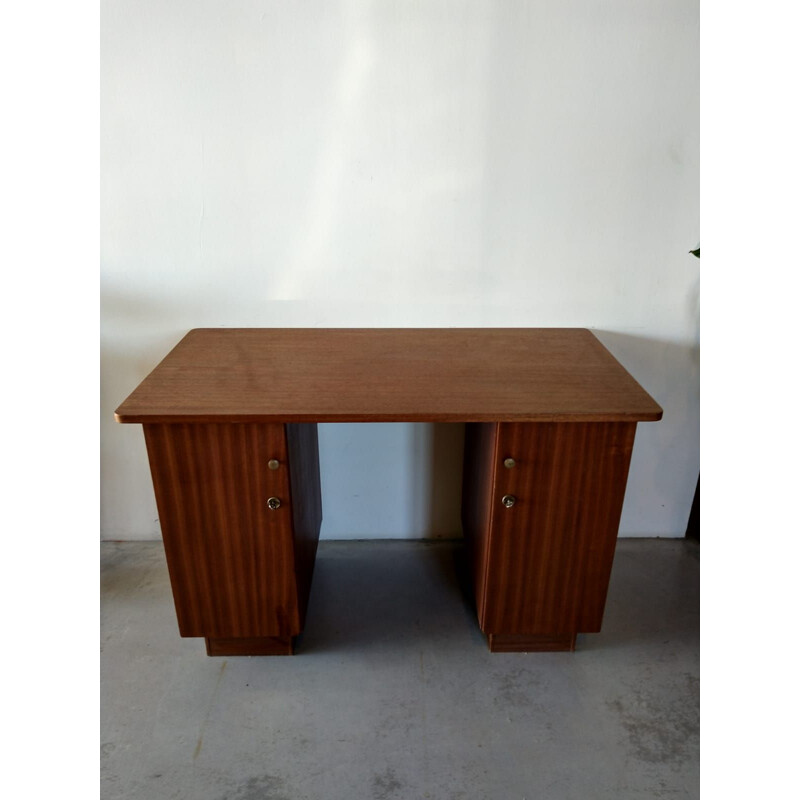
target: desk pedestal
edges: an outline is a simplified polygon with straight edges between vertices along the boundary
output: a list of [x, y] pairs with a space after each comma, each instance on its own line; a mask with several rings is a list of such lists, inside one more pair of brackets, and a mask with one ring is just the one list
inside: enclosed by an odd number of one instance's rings
[[[316, 425], [268, 423], [147, 424], [144, 429], [180, 633], [186, 637], [204, 637], [209, 655], [277, 655], [293, 653], [293, 640], [303, 629], [322, 515]], [[576, 633], [600, 630], [636, 426], [636, 422], [570, 423], [469, 423], [466, 427], [462, 520], [471, 562], [478, 620], [492, 651], [574, 650]]]
[[205, 637], [208, 655], [279, 655], [293, 652], [293, 640], [303, 629], [322, 516], [316, 424], [217, 423], [213, 424], [144, 424], [144, 430], [180, 633], [183, 637]]
[[478, 619], [492, 651], [573, 650], [577, 633], [600, 631], [636, 427], [636, 423], [473, 423], [467, 425], [462, 506], [462, 521], [469, 549]]

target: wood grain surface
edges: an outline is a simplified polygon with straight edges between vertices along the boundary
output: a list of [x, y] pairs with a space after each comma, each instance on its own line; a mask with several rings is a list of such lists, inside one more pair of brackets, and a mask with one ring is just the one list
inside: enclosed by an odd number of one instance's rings
[[[473, 556], [475, 597], [481, 629], [488, 634], [553, 636], [600, 630], [635, 433], [636, 423], [555, 423], [513, 424], [505, 423], [494, 426], [467, 426], [467, 445], [465, 449], [464, 530]], [[517, 499], [512, 508], [505, 508], [500, 499], [509, 494]], [[465, 461], [489, 459], [492, 470]], [[512, 469], [504, 468], [503, 461], [510, 457], [517, 463]], [[512, 639], [495, 640], [511, 650]]]
[[[145, 424], [144, 431], [181, 636], [200, 636], [213, 639], [295, 636], [301, 632], [320, 520], [318, 463], [311, 451], [316, 445], [316, 426], [294, 428], [288, 437], [284, 424]], [[298, 484], [290, 485], [289, 451], [303, 450], [303, 464], [298, 466]], [[272, 511], [266, 505], [269, 496], [281, 499], [281, 507]], [[292, 508], [295, 504], [301, 534], [295, 538]], [[269, 459], [277, 459], [281, 465], [274, 471], [267, 467]]]
[[637, 421], [661, 419], [662, 409], [587, 329], [197, 329], [190, 331], [117, 409], [116, 420], [127, 423], [218, 422], [428, 421], [433, 422], [558, 421]]

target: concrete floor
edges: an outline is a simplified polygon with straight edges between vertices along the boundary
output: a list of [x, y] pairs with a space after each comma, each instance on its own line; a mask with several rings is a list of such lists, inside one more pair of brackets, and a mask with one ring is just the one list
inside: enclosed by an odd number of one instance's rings
[[683, 540], [619, 540], [602, 634], [579, 636], [576, 653], [490, 654], [459, 584], [460, 544], [452, 542], [322, 542], [319, 549], [306, 630], [295, 657], [206, 657], [203, 640], [178, 637], [162, 544], [151, 542], [102, 544], [102, 634], [101, 755], [103, 800], [339, 800], [414, 800], [646, 798], [699, 797], [699, 545]]

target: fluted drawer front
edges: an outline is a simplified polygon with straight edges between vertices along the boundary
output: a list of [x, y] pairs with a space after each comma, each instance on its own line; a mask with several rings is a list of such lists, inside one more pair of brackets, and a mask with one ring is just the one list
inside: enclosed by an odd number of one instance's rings
[[500, 423], [495, 433], [493, 481], [489, 490], [488, 538], [479, 568], [484, 571], [479, 584], [479, 615], [482, 629], [488, 633], [547, 634], [581, 631], [592, 632], [600, 629], [617, 535], [636, 423]]
[[[231, 637], [292, 636], [300, 632], [293, 537], [290, 485], [285, 425], [280, 424], [248, 423], [224, 424], [144, 424], [144, 431], [181, 636]], [[268, 498], [279, 498], [279, 507], [270, 509]], [[279, 461], [277, 469], [268, 467], [270, 459]]]

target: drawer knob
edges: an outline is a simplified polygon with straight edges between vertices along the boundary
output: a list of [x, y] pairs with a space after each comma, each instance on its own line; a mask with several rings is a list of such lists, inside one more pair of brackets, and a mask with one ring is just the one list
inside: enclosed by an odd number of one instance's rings
[[280, 462], [276, 459], [270, 459], [268, 462], [268, 468], [271, 470], [276, 470], [280, 467]]
[[501, 500], [502, 504], [507, 508], [513, 507], [516, 502], [516, 497], [513, 495], [504, 495]]
[[504, 466], [509, 469], [513, 468], [516, 464], [515, 460], [514, 459], [509, 457], [504, 460]]
[[276, 510], [281, 506], [281, 502], [279, 498], [275, 497], [270, 497], [267, 502], [268, 507], [272, 510]]

